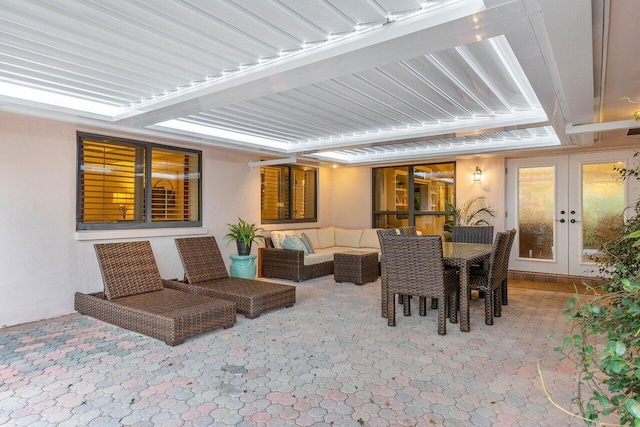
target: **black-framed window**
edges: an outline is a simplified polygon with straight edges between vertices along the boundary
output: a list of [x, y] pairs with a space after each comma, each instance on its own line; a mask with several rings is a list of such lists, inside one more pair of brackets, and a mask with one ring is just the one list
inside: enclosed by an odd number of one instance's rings
[[97, 230], [175, 227], [201, 227], [201, 152], [138, 141], [84, 133], [77, 133], [78, 142], [76, 224], [77, 230]]
[[306, 166], [287, 165], [283, 166], [261, 166], [261, 223], [317, 222], [317, 190], [318, 182], [316, 169]]
[[374, 228], [395, 228], [403, 226], [414, 226], [424, 234], [443, 234], [446, 219], [444, 206], [448, 203], [453, 204], [455, 200], [455, 162], [433, 164], [372, 168], [373, 203], [372, 222]]

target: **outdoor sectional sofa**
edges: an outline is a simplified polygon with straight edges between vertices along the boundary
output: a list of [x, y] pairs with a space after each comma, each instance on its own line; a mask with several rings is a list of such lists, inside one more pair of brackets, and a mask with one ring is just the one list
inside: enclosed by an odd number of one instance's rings
[[[381, 251], [376, 229], [371, 228], [359, 229], [347, 229], [331, 226], [325, 228], [272, 231], [270, 237], [267, 241], [267, 247], [261, 249], [261, 260], [262, 276], [269, 278], [279, 278], [291, 280], [298, 282], [317, 277], [334, 273], [334, 253], [358, 250]], [[282, 245], [286, 235], [294, 235], [301, 238], [304, 233], [316, 253], [307, 254], [302, 250], [283, 249]]]

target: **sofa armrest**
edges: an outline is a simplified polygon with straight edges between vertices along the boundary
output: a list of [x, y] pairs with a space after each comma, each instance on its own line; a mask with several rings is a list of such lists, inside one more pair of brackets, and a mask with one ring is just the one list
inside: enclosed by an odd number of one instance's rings
[[304, 264], [304, 251], [300, 250], [289, 250], [272, 248], [264, 247], [262, 250], [262, 259], [263, 263], [270, 262], [276, 262], [297, 263]]
[[289, 250], [270, 248], [261, 248], [261, 255], [262, 257], [260, 261], [262, 277], [282, 278], [297, 281], [303, 280], [304, 262], [304, 252], [300, 250]]

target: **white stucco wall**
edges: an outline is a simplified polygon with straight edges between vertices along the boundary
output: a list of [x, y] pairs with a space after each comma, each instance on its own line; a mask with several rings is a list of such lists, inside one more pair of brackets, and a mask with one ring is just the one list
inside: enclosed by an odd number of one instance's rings
[[372, 211], [371, 167], [367, 166], [365, 167], [339, 167], [333, 170], [333, 186], [338, 191], [334, 191], [331, 200], [331, 207], [332, 211], [333, 225], [344, 228], [366, 228], [371, 227]]
[[[506, 165], [504, 156], [495, 156], [491, 157], [486, 157], [456, 160], [456, 204], [460, 205], [472, 197], [483, 196], [486, 198], [486, 204], [497, 213], [494, 218], [486, 217], [487, 221], [494, 226], [494, 231], [503, 231], [505, 228], [505, 198], [506, 182], [505, 167]], [[477, 165], [482, 171], [481, 182], [474, 182], [472, 175]]]
[[[102, 282], [92, 244], [108, 240], [77, 241], [75, 226], [76, 150], [76, 125], [0, 112], [0, 243], [0, 326], [8, 326], [52, 317], [73, 312], [73, 298], [76, 291], [93, 292], [102, 290]], [[257, 159], [246, 154], [205, 147], [195, 147], [203, 151], [203, 226], [209, 235], [215, 235], [225, 259], [236, 250], [232, 243], [227, 247], [223, 237], [227, 232], [227, 223], [236, 222], [239, 217], [251, 222], [260, 222], [260, 181], [259, 168], [249, 169], [246, 162]], [[162, 277], [182, 277], [183, 272], [172, 235], [160, 237], [130, 236], [109, 241], [136, 240], [150, 240]], [[133, 139], [160, 142], [152, 139], [129, 136]]]

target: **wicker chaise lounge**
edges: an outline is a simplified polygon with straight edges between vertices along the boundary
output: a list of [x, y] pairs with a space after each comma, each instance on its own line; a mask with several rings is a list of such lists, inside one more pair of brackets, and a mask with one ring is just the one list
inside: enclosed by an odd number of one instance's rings
[[251, 319], [255, 318], [265, 311], [282, 307], [290, 307], [294, 305], [296, 296], [296, 290], [295, 286], [267, 282], [255, 280], [231, 277], [228, 274], [218, 246], [213, 236], [206, 237], [174, 239], [185, 271], [185, 282], [167, 282], [166, 286], [183, 291], [191, 292], [198, 295], [205, 295], [232, 301], [236, 304], [237, 312]]
[[225, 300], [202, 296], [165, 288], [155, 261], [149, 241], [120, 243], [96, 244], [95, 246], [104, 284], [104, 292], [88, 294], [75, 292], [75, 309], [82, 314], [159, 339], [171, 346], [179, 345], [187, 338], [219, 327], [228, 328], [234, 325], [236, 320], [235, 304]]

